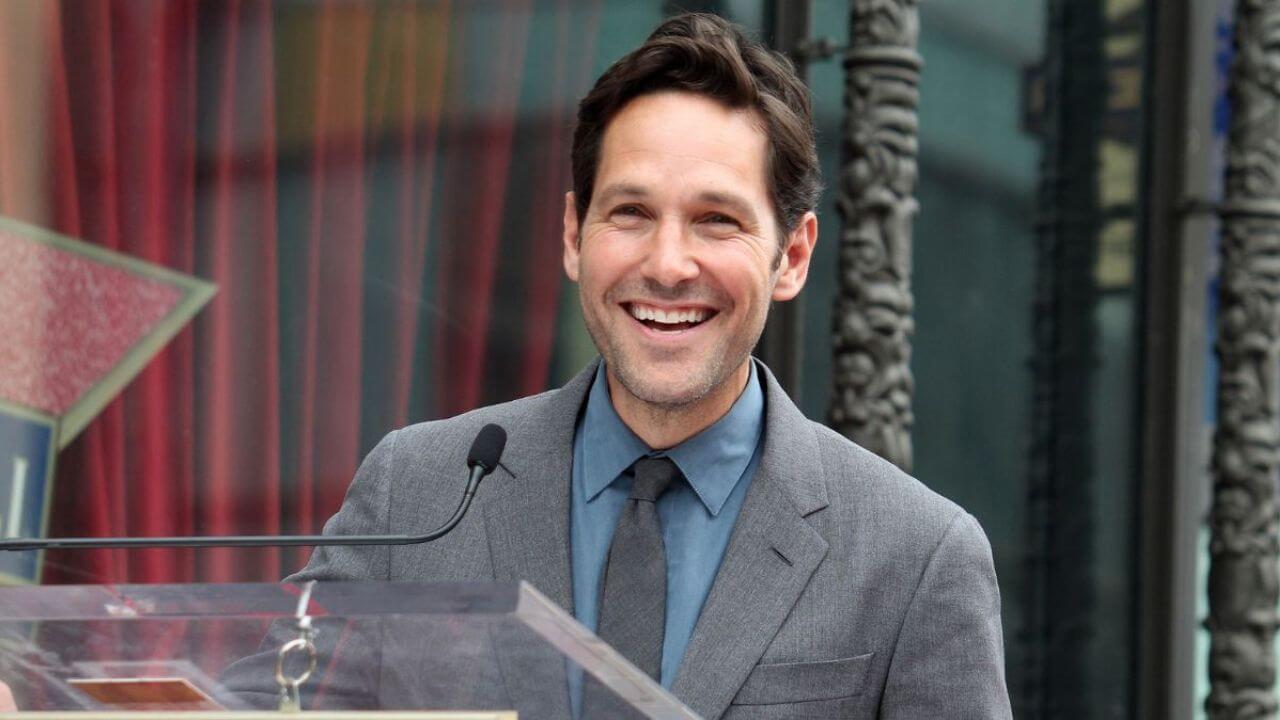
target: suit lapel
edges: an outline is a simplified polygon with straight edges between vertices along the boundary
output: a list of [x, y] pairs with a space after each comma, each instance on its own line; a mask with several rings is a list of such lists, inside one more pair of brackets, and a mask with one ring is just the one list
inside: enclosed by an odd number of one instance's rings
[[810, 423], [797, 409], [764, 366], [759, 366], [766, 378], [766, 417], [763, 453], [716, 578], [693, 633], [671, 691], [702, 717], [717, 718], [722, 714], [786, 618], [828, 550], [827, 542], [804, 519], [827, 505], [825, 484]]
[[483, 500], [491, 558], [497, 580], [513, 581], [526, 580], [551, 600], [573, 614], [570, 556], [569, 521], [573, 439], [576, 420], [597, 365], [593, 363], [561, 389], [548, 394], [511, 430], [502, 466], [508, 473], [498, 482], [489, 481], [483, 490], [490, 490]]

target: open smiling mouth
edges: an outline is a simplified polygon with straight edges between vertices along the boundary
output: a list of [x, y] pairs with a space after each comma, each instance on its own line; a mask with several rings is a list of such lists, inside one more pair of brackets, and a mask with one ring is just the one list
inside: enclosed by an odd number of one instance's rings
[[698, 326], [716, 315], [717, 311], [705, 308], [685, 308], [673, 310], [667, 310], [634, 303], [624, 303], [624, 309], [636, 320], [647, 327], [656, 331], [672, 333], [688, 330]]

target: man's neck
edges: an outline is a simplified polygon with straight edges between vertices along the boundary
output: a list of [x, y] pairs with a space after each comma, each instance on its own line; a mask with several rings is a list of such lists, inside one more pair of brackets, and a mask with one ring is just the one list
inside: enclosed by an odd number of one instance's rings
[[710, 426], [727, 414], [743, 391], [750, 376], [750, 358], [722, 383], [701, 399], [687, 405], [677, 406], [654, 405], [637, 398], [621, 385], [607, 369], [605, 374], [609, 385], [611, 403], [623, 423], [652, 449], [663, 450], [676, 446]]

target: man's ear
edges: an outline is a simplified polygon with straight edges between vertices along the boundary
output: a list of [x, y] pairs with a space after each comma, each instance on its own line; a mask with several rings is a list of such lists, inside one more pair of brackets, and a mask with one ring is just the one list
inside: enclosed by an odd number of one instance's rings
[[818, 236], [817, 216], [811, 211], [805, 213], [796, 227], [783, 240], [785, 244], [778, 268], [778, 277], [771, 298], [776, 301], [787, 301], [799, 294], [806, 281], [812, 255]]
[[563, 223], [563, 264], [567, 276], [572, 282], [577, 282], [579, 278], [579, 243], [580, 231], [576, 209], [576, 203], [574, 193], [570, 191], [565, 194], [565, 205]]

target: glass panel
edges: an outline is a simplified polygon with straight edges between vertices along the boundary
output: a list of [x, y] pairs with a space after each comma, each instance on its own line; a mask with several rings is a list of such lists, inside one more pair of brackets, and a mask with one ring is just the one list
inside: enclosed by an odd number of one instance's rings
[[917, 332], [912, 361], [917, 383], [915, 441], [918, 477], [978, 517], [991, 542], [1002, 593], [1008, 684], [1017, 709], [1025, 665], [1024, 644], [1017, 640], [1025, 630], [1022, 602], [1028, 550], [1026, 516], [1032, 378], [1030, 370], [1035, 284], [1035, 204], [1041, 151], [1037, 139], [1023, 123], [1023, 73], [1043, 59], [1046, 3], [989, 1], [976, 8], [952, 1], [922, 12], [922, 23], [934, 30], [923, 34], [921, 51], [926, 63], [921, 90], [920, 213], [916, 227], [915, 274]]
[[[521, 717], [570, 718], [570, 698], [577, 692], [600, 717], [695, 718], [668, 693], [526, 584], [316, 584], [308, 606], [317, 666], [300, 693], [304, 710], [517, 710]], [[179, 586], [72, 586], [12, 589], [0, 595], [0, 664], [23, 710], [84, 709], [142, 710], [275, 708], [278, 704], [277, 660], [285, 677], [298, 677], [308, 664], [309, 650], [302, 645], [286, 650], [287, 643], [301, 637], [294, 616], [302, 588], [284, 585], [187, 585]]]

